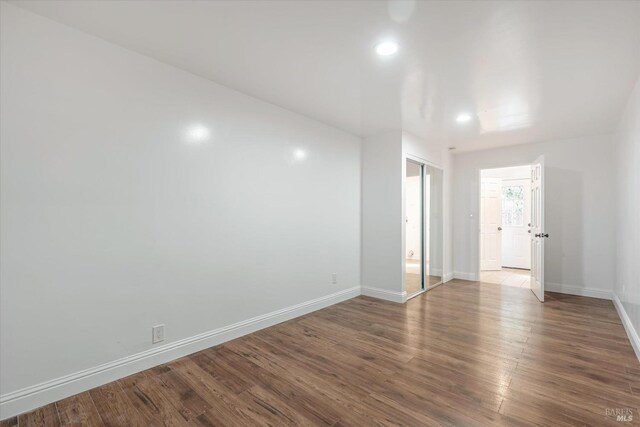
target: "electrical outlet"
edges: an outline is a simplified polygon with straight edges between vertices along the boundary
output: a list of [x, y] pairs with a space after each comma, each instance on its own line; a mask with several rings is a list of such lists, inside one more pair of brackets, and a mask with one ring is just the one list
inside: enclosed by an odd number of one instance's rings
[[335, 273], [334, 272], [331, 276], [332, 284], [337, 284], [337, 274]]
[[162, 324], [161, 325], [157, 325], [152, 328], [152, 342], [153, 344], [164, 341], [165, 337], [165, 332], [164, 328], [165, 326], [166, 325]]

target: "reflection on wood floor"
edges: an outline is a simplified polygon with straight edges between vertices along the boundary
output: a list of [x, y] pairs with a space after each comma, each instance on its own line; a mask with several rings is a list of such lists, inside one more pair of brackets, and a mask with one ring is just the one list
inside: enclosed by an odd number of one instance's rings
[[[60, 401], [20, 416], [20, 426], [43, 425], [176, 425], [180, 426], [299, 425], [367, 426], [382, 425], [537, 425], [558, 426], [581, 425], [622, 425], [606, 414], [616, 410], [632, 411], [634, 424], [640, 417], [640, 367], [611, 301], [549, 293], [542, 305], [528, 289], [454, 280], [402, 305], [366, 297], [358, 297]], [[16, 417], [1, 423], [3, 427], [18, 424]]]

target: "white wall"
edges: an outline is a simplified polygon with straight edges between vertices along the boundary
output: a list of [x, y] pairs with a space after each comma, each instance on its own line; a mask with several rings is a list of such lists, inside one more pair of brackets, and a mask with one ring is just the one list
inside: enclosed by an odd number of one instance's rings
[[456, 226], [454, 230], [454, 274], [461, 278], [477, 279], [478, 259], [479, 170], [484, 169], [526, 164], [534, 161], [537, 156], [544, 155], [546, 164], [545, 187], [545, 211], [546, 231], [550, 236], [545, 243], [545, 269], [547, 290], [561, 290], [567, 292], [603, 297], [610, 296], [614, 274], [614, 235], [611, 224], [616, 219], [611, 207], [614, 203], [613, 186], [613, 161], [611, 136], [594, 136], [574, 139], [522, 145], [492, 150], [455, 154], [454, 159], [454, 200], [453, 221]]
[[640, 329], [640, 78], [631, 95], [616, 133], [616, 182], [617, 198], [615, 224], [617, 238], [616, 259], [616, 281], [614, 291], [617, 305], [637, 354], [640, 358], [640, 341], [637, 333]]
[[[403, 177], [403, 164], [400, 132], [391, 132], [366, 138], [362, 147], [362, 287], [388, 291], [387, 298], [401, 298], [402, 286], [402, 270], [404, 266], [401, 232], [402, 213], [401, 208], [402, 201], [401, 184]], [[375, 294], [379, 297], [385, 297], [385, 294]]]
[[[3, 419], [13, 412], [63, 397], [50, 391], [75, 379], [73, 373], [151, 350], [151, 326], [166, 324], [166, 345], [282, 309], [335, 294], [345, 298], [360, 293], [360, 139], [343, 132], [105, 42], [2, 2], [1, 8], [1, 291], [0, 368]], [[187, 141], [184, 131], [196, 123], [211, 129], [211, 139], [198, 144]], [[78, 387], [97, 384], [109, 378], [97, 376]], [[120, 374], [145, 368], [132, 362]], [[206, 340], [193, 343], [191, 350], [210, 345]], [[296, 159], [295, 150], [304, 150], [306, 158]], [[35, 392], [46, 392], [43, 396], [27, 401]], [[337, 284], [332, 284], [331, 273], [337, 273]], [[80, 391], [71, 387], [60, 393]]]
[[513, 166], [515, 167], [510, 167], [494, 169], [486, 169], [482, 170], [482, 177], [491, 178], [499, 178], [504, 180], [531, 179], [531, 166]]

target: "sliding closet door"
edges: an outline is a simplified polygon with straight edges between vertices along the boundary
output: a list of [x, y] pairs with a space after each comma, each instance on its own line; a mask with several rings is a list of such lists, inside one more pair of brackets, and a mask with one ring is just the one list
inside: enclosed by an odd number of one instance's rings
[[424, 209], [425, 205], [424, 200], [424, 165], [408, 160], [406, 164], [405, 189], [405, 221], [406, 231], [405, 248], [404, 252], [405, 258], [405, 290], [408, 296], [424, 290], [424, 239], [425, 221]]

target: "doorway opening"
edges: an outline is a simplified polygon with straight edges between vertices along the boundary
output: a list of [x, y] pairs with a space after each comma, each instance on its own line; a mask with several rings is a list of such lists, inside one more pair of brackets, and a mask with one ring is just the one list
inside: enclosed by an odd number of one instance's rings
[[532, 248], [531, 239], [532, 191], [532, 165], [480, 170], [480, 280], [483, 282], [522, 288], [531, 288]]
[[405, 255], [405, 290], [409, 296], [421, 291], [425, 288], [424, 273], [428, 258], [428, 249], [424, 246], [425, 234], [424, 228], [428, 215], [427, 210], [429, 194], [428, 184], [425, 182], [423, 165], [413, 161], [407, 160], [406, 165], [405, 198], [405, 220], [406, 226]]

